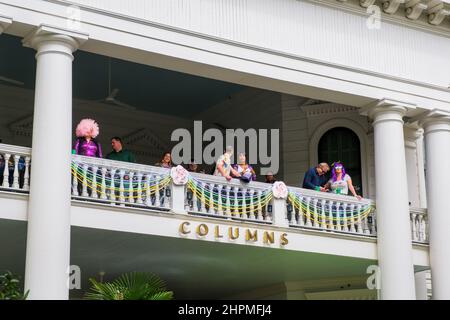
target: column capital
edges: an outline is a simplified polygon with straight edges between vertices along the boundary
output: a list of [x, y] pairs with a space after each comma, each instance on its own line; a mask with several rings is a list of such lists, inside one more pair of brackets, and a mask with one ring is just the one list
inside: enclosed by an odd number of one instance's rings
[[0, 34], [1, 34], [12, 24], [13, 20], [12, 18], [0, 15]]
[[414, 125], [407, 123], [404, 127], [404, 132], [405, 140], [411, 141], [414, 142], [423, 136], [424, 130], [420, 127], [416, 125]]
[[25, 47], [31, 47], [38, 51], [38, 55], [47, 52], [58, 52], [72, 56], [72, 53], [88, 40], [89, 36], [85, 33], [67, 29], [42, 24], [32, 31], [24, 38], [22, 42]]
[[450, 112], [445, 110], [438, 109], [434, 109], [429, 111], [417, 118], [419, 125], [423, 127], [426, 135], [431, 132], [442, 131], [450, 132]]
[[387, 121], [389, 120], [403, 122], [403, 118], [408, 110], [412, 110], [416, 108], [415, 104], [408, 103], [386, 98], [382, 98], [384, 99], [377, 100], [363, 107], [360, 112], [361, 115], [365, 115], [374, 120], [373, 124], [383, 121]]

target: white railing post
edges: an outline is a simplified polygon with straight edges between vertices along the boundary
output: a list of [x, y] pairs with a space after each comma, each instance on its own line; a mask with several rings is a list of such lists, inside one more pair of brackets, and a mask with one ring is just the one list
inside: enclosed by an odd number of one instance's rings
[[273, 220], [274, 225], [281, 227], [289, 227], [289, 222], [287, 218], [287, 209], [286, 200], [284, 199], [275, 199], [274, 197], [273, 202], [273, 211], [272, 213], [273, 217], [272, 222]]
[[1, 185], [5, 188], [9, 188], [9, 160], [11, 155], [7, 153], [4, 155], [4, 159], [5, 163], [4, 166], [3, 181], [3, 185]]
[[137, 201], [135, 201], [139, 204], [143, 204], [142, 195], [142, 180], [143, 176], [142, 172], [139, 171], [137, 174], [137, 184], [138, 182], [137, 189]]
[[101, 171], [102, 175], [101, 188], [101, 192], [100, 197], [102, 200], [106, 200], [107, 199], [106, 190], [106, 177], [107, 169], [106, 167], [102, 167]]
[[25, 158], [25, 165], [24, 182], [23, 189], [27, 191], [29, 191], [30, 187], [29, 177], [30, 173], [30, 158], [31, 157], [27, 156]]
[[20, 158], [20, 155], [14, 155], [14, 164], [13, 181], [13, 186], [11, 186], [15, 189], [19, 189], [19, 168], [18, 166]]
[[[186, 196], [185, 188], [187, 188], [183, 185], [177, 185], [173, 183], [171, 183], [171, 198], [172, 202], [171, 203], [172, 211], [177, 214], [187, 214], [187, 212], [185, 208], [185, 194]], [[194, 197], [193, 200], [194, 202]]]

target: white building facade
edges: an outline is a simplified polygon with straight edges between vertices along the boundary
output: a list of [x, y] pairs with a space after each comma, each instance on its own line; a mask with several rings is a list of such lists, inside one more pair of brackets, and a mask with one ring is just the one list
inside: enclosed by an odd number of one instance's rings
[[[326, 299], [427, 299], [426, 273], [431, 273], [432, 299], [450, 299], [450, 207], [449, 203], [450, 123], [450, 4], [445, 0], [378, 1], [216, 0], [76, 0], [0, 0], [0, 36], [22, 40], [24, 47], [35, 49], [35, 83], [32, 90], [0, 83], [2, 114], [0, 151], [5, 164], [0, 195], [0, 227], [4, 235], [26, 243], [15, 250], [3, 248], [1, 256], [5, 266], [24, 265], [25, 288], [30, 290], [30, 299], [69, 299], [68, 266], [82, 264], [90, 274], [111, 268], [111, 274], [140, 269], [158, 270], [181, 290], [197, 285], [208, 292], [208, 280], [227, 294], [211, 296], [219, 298]], [[248, 185], [202, 174], [191, 174], [192, 184], [175, 184], [168, 170], [142, 164], [130, 164], [71, 155], [74, 126], [78, 120], [88, 115], [102, 122], [108, 134], [123, 133], [126, 143], [146, 164], [171, 145], [167, 141], [173, 128], [192, 128], [195, 119], [211, 124], [220, 121], [225, 128], [279, 128], [281, 133], [279, 180], [286, 182], [290, 195], [278, 198], [267, 183], [252, 182]], [[88, 72], [74, 67], [79, 51], [123, 61], [238, 85], [246, 88], [210, 105], [189, 118], [155, 112], [152, 108], [136, 110], [94, 102], [73, 96], [73, 73]], [[351, 131], [359, 145], [351, 151], [358, 156], [355, 166], [363, 200], [298, 188], [306, 170], [321, 161], [325, 134]], [[379, 290], [368, 290], [366, 269], [371, 265], [379, 265]], [[252, 195], [245, 209], [237, 206], [239, 192]], [[278, 260], [282, 269], [246, 274], [260, 265], [276, 267]], [[208, 269], [229, 274], [219, 281]], [[135, 177], [136, 184], [127, 184], [126, 176]], [[218, 190], [218, 199], [209, 196], [210, 190]], [[156, 258], [152, 258], [146, 247], [153, 247]], [[114, 259], [134, 261], [129, 266]], [[243, 265], [236, 269], [230, 260]], [[118, 193], [107, 191], [114, 188], [118, 184]], [[22, 177], [18, 166], [24, 165]]]

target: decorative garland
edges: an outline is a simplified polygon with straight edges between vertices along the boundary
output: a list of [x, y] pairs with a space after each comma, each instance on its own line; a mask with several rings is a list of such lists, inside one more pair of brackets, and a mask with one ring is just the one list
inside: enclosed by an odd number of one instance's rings
[[[131, 193], [125, 197], [129, 199], [145, 195], [153, 195], [168, 187], [171, 183], [182, 186], [186, 185], [188, 190], [192, 193], [192, 198], [201, 203], [203, 207], [233, 215], [251, 214], [262, 211], [269, 205], [273, 199], [287, 199], [288, 204], [293, 206], [300, 213], [317, 224], [326, 225], [330, 227], [356, 224], [369, 216], [375, 207], [368, 204], [358, 207], [354, 206], [351, 210], [339, 210], [340, 206], [334, 205], [323, 206], [314, 202], [307, 202], [304, 197], [297, 193], [289, 190], [283, 182], [276, 182], [270, 187], [259, 192], [250, 192], [240, 189], [236, 190], [216, 187], [215, 183], [207, 184], [191, 176], [188, 171], [181, 166], [173, 167], [169, 173], [161, 175], [146, 174], [146, 179], [137, 180], [133, 179], [119, 180], [113, 179], [118, 173], [111, 176], [111, 172], [107, 172], [104, 176], [98, 169], [95, 173], [90, 164], [72, 162], [72, 175], [79, 183], [103, 195], [106, 191], [124, 193]], [[140, 194], [134, 196], [136, 190]], [[129, 192], [130, 186], [133, 191]], [[140, 184], [140, 190], [137, 189]]]
[[293, 205], [293, 207], [297, 209], [297, 212], [301, 214], [315, 222], [315, 224], [321, 224], [330, 227], [339, 225], [342, 226], [346, 225], [347, 226], [357, 223], [368, 217], [370, 213], [374, 210], [374, 206], [367, 204], [359, 208], [354, 206], [352, 210], [339, 210], [340, 206], [338, 205], [331, 205], [325, 206], [319, 205], [314, 202], [307, 202], [300, 194], [293, 192], [289, 192], [288, 198], [288, 202]]
[[273, 198], [273, 194], [270, 189], [262, 191], [261, 194], [255, 193], [252, 195], [248, 192], [244, 190], [230, 190], [229, 193], [235, 194], [227, 199], [226, 195], [229, 195], [227, 191], [223, 189], [219, 193], [219, 188], [215, 187], [210, 188], [200, 181], [190, 176], [187, 183], [188, 188], [205, 207], [210, 207], [218, 211], [223, 211], [233, 215], [237, 215], [253, 213], [260, 211], [268, 205]]
[[[124, 187], [120, 188], [120, 181], [112, 178], [110, 172], [104, 175], [105, 185], [103, 185], [103, 175], [93, 171], [92, 166], [88, 167], [86, 171], [77, 164], [72, 161], [72, 169], [71, 167], [72, 176], [82, 185], [103, 194], [103, 190], [108, 191], [112, 193], [129, 192], [129, 185], [138, 185], [140, 181], [134, 180], [126, 180], [122, 181]], [[168, 174], [158, 177], [160, 178], [150, 175], [151, 179], [142, 180], [141, 181], [141, 193], [153, 195], [159, 191], [169, 186], [172, 180], [169, 174]], [[127, 198], [137, 198], [141, 195], [127, 195]], [[113, 181], [114, 186], [110, 186]], [[119, 187], [115, 186], [119, 183]], [[113, 175], [116, 176], [117, 172]], [[137, 189], [133, 191], [138, 191]]]

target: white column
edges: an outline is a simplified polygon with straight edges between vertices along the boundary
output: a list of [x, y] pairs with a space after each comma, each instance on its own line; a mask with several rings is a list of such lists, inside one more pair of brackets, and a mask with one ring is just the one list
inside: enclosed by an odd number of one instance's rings
[[24, 45], [32, 47], [37, 50], [36, 58], [37, 62], [33, 127], [31, 183], [28, 210], [28, 220], [25, 277], [25, 290], [29, 290], [29, 299], [50, 299], [61, 300], [68, 299], [67, 273], [70, 262], [70, 216], [71, 194], [71, 175], [70, 171], [71, 157], [72, 115], [72, 52], [78, 48], [80, 41], [86, 39], [86, 35], [80, 35], [67, 31], [46, 26], [42, 26], [24, 39]]
[[448, 167], [450, 160], [450, 112], [445, 112], [431, 111], [426, 118], [421, 121], [425, 131], [426, 163], [426, 172], [428, 212], [429, 222], [430, 250], [430, 260], [432, 283], [433, 299], [446, 300], [450, 300], [450, 212], [449, 191], [450, 171]]
[[415, 294], [411, 231], [408, 200], [408, 190], [406, 170], [404, 136], [402, 119], [407, 109], [393, 101], [382, 100], [369, 110], [369, 116], [373, 119], [374, 135], [376, 194], [378, 244], [378, 259], [381, 276], [381, 299], [386, 300], [399, 299], [415, 300]]
[[0, 15], [0, 34], [2, 34], [12, 23], [12, 18]]

